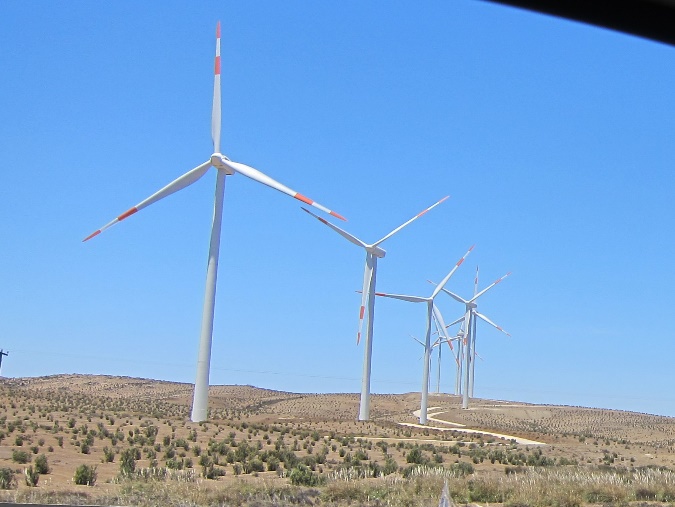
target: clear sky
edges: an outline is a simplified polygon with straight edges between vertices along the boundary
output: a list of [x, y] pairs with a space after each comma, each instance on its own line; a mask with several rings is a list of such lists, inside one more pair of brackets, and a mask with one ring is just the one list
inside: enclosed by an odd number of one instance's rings
[[[513, 275], [481, 299], [479, 309], [512, 334], [511, 339], [479, 322], [475, 392], [478, 397], [627, 409], [675, 416], [674, 268], [675, 48], [627, 35], [476, 0], [413, 2], [162, 2], [161, 10], [140, 2], [0, 2], [0, 347], [11, 352], [2, 362], [2, 375], [12, 377], [75, 373], [123, 375], [194, 382], [215, 173], [83, 244], [82, 238], [209, 157], [215, 24], [222, 20], [223, 154], [259, 169], [350, 219], [343, 227], [365, 241], [374, 241], [446, 194], [452, 197], [383, 245], [389, 253], [379, 264], [378, 291], [430, 295], [429, 279], [440, 280], [473, 243], [477, 247], [447, 286], [461, 295], [471, 294], [474, 266], [480, 265], [482, 287], [511, 270]], [[301, 392], [359, 392], [364, 347], [355, 343], [364, 253], [300, 210], [299, 202], [238, 175], [227, 180], [211, 378], [211, 384], [244, 384]], [[424, 335], [425, 307], [394, 300], [377, 300], [372, 371], [374, 393], [420, 391], [422, 350], [408, 335]], [[454, 368], [446, 351], [441, 390], [454, 392]], [[438, 300], [447, 321], [459, 316], [463, 308], [446, 296]]]

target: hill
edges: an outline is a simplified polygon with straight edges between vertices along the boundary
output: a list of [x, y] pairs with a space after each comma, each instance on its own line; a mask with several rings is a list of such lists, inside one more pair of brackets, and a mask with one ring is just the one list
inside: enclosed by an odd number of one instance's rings
[[[344, 478], [366, 480], [370, 477], [405, 477], [418, 473], [422, 464], [428, 473], [487, 480], [537, 470], [581, 470], [628, 475], [645, 470], [667, 470], [675, 465], [675, 418], [603, 409], [540, 405], [492, 400], [473, 399], [470, 410], [462, 410], [460, 397], [444, 394], [430, 395], [430, 421], [428, 427], [420, 427], [413, 412], [419, 408], [419, 394], [374, 395], [371, 404], [372, 421], [357, 423], [358, 394], [312, 394], [290, 393], [247, 386], [213, 386], [210, 391], [211, 417], [207, 423], [195, 424], [188, 421], [192, 387], [188, 384], [123, 377], [80, 375], [58, 375], [45, 377], [0, 380], [0, 467], [13, 472], [16, 486], [9, 499], [60, 498], [75, 491], [87, 498], [108, 498], [115, 504], [131, 479], [147, 481], [152, 474], [188, 483], [209, 478], [208, 484], [238, 485], [259, 483], [281, 488], [287, 487], [293, 471], [300, 468], [330, 490], [331, 484]], [[50, 471], [40, 476], [36, 489], [26, 485], [21, 475], [28, 466], [36, 466], [40, 455], [45, 455]], [[72, 484], [75, 471], [81, 465], [96, 467], [97, 479], [94, 489]], [[123, 463], [132, 467], [124, 480], [120, 478]]]

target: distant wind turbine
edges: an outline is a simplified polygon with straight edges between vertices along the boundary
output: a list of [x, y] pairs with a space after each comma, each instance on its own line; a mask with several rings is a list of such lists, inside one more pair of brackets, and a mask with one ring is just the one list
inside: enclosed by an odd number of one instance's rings
[[509, 276], [511, 272], [506, 274], [478, 293], [478, 266], [474, 283], [474, 295], [471, 299], [466, 300], [444, 288], [440, 289], [457, 301], [465, 305], [465, 312], [463, 317], [450, 324], [452, 325], [463, 321], [462, 328], [468, 331], [465, 348], [466, 352], [464, 356], [464, 386], [462, 394], [462, 408], [468, 408], [469, 398], [473, 396], [473, 381], [476, 352], [475, 350], [476, 328], [477, 317], [486, 322], [508, 336], [512, 336], [509, 333], [492, 321], [486, 316], [477, 311], [477, 299]]
[[366, 336], [364, 348], [364, 355], [359, 415], [358, 419], [363, 422], [370, 419], [370, 387], [374, 314], [374, 304], [377, 269], [377, 259], [385, 257], [386, 251], [378, 246], [414, 221], [447, 199], [448, 195], [431, 206], [427, 208], [374, 243], [368, 244], [306, 209], [302, 209], [339, 234], [352, 243], [365, 249], [366, 253], [362, 298], [359, 315], [359, 323], [357, 335], [357, 345], [359, 344], [362, 332], [364, 317], [366, 321]]
[[226, 176], [238, 173], [297, 199], [304, 203], [315, 207], [340, 219], [345, 220], [342, 216], [330, 210], [280, 183], [254, 168], [231, 160], [220, 152], [221, 122], [221, 76], [220, 41], [220, 21], [216, 29], [216, 47], [211, 131], [214, 151], [210, 159], [176, 179], [146, 199], [142, 201], [84, 239], [86, 241], [98, 235], [110, 227], [134, 214], [144, 208], [196, 182], [212, 167], [217, 169], [214, 209], [206, 279], [206, 284], [196, 378], [191, 417], [192, 422], [200, 422], [207, 419], [208, 411], [208, 389], [217, 275], [225, 181]]
[[[459, 355], [455, 356], [455, 352], [452, 343], [454, 341], [458, 341], [458, 337], [450, 337], [447, 332], [444, 322], [440, 321], [434, 315], [434, 321], [436, 328], [436, 332], [439, 336], [433, 347], [438, 344], [437, 370], [437, 384], [436, 393], [440, 393], [441, 374], [442, 344], [446, 343], [449, 347], [457, 364], [458, 369], [459, 367]], [[436, 305], [437, 313], [440, 315], [440, 311]]]
[[456, 264], [444, 279], [437, 286], [429, 297], [425, 297], [385, 293], [376, 293], [376, 295], [415, 303], [427, 303], [427, 319], [425, 345], [425, 356], [423, 372], [421, 403], [420, 416], [419, 418], [420, 424], [427, 424], [428, 393], [429, 373], [429, 366], [431, 350], [431, 344], [432, 318], [434, 315], [442, 323], [443, 319], [434, 304], [434, 300], [441, 291], [450, 278], [474, 248], [472, 245], [465, 254]]

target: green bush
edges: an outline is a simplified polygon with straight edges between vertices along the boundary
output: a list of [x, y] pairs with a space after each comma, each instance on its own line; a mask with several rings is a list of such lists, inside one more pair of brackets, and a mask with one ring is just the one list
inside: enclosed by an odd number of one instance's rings
[[398, 466], [395, 461], [391, 456], [387, 456], [385, 460], [385, 464], [382, 468], [382, 474], [385, 475], [389, 475], [396, 472], [398, 470]]
[[424, 464], [426, 461], [424, 455], [419, 447], [416, 446], [407, 454], [406, 459], [407, 463], [416, 464]]
[[270, 471], [275, 471], [279, 468], [280, 462], [276, 457], [271, 456], [267, 458], [267, 470]]
[[16, 485], [16, 483], [13, 469], [6, 467], [2, 467], [4, 468], [0, 468], [0, 489], [6, 490], [14, 488]]
[[474, 473], [474, 469], [473, 465], [467, 462], [461, 462], [461, 461], [453, 464], [451, 467], [452, 470], [462, 476], [470, 475]]
[[112, 450], [106, 446], [103, 449], [104, 457], [102, 461], [104, 462], [108, 462], [109, 463], [114, 462], [115, 453], [114, 449]]
[[135, 471], [136, 461], [136, 453], [135, 449], [131, 448], [127, 448], [122, 451], [120, 455], [120, 475], [124, 477], [131, 477]]
[[40, 454], [35, 460], [35, 471], [40, 474], [49, 474], [50, 471], [47, 458], [45, 454]]
[[97, 478], [96, 466], [92, 466], [83, 464], [78, 467], [75, 472], [74, 479], [75, 484], [80, 485], [94, 486]]
[[291, 470], [289, 474], [289, 479], [292, 485], [308, 486], [315, 486], [319, 485], [321, 481], [319, 476], [315, 473], [309, 468], [305, 465], [301, 464]]
[[12, 454], [12, 460], [20, 464], [25, 464], [30, 462], [31, 460], [31, 456], [28, 452], [22, 451], [14, 450]]

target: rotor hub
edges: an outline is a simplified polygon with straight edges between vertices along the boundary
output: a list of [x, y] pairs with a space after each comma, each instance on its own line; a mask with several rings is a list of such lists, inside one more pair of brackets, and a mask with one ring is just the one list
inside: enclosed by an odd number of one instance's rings
[[230, 162], [230, 159], [220, 153], [213, 153], [210, 160], [212, 165], [216, 168], [224, 171], [227, 175], [231, 175], [236, 172], [225, 162]]

